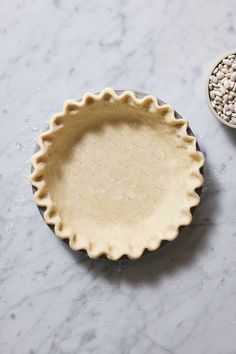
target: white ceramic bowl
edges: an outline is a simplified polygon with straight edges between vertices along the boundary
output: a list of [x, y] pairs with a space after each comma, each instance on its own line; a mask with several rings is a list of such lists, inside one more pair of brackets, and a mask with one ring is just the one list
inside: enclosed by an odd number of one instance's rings
[[213, 114], [215, 118], [216, 118], [222, 123], [232, 128], [236, 129], [236, 124], [231, 124], [233, 123], [228, 122], [221, 117], [214, 109], [211, 103], [211, 101], [209, 95], [209, 88], [208, 88], [210, 77], [212, 74], [217, 65], [224, 59], [230, 55], [235, 54], [236, 54], [236, 50], [235, 50], [228, 53], [223, 56], [216, 62], [215, 63], [210, 71], [207, 79], [206, 92], [206, 97], [209, 108]]

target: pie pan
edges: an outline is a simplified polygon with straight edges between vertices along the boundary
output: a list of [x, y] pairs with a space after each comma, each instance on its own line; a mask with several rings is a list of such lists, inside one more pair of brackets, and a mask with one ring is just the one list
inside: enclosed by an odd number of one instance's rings
[[32, 173], [30, 178], [33, 186], [35, 200], [44, 219], [58, 237], [69, 242], [71, 249], [86, 251], [91, 258], [106, 257], [112, 260], [123, 258], [137, 259], [144, 253], [155, 251], [164, 243], [177, 237], [181, 228], [192, 221], [192, 212], [199, 202], [201, 189], [203, 182], [202, 169], [204, 158], [193, 134], [187, 124], [172, 108], [160, 100], [140, 92], [106, 89], [101, 92], [87, 93], [81, 100], [65, 102], [63, 113], [53, 116], [48, 130], [41, 134], [32, 159]]

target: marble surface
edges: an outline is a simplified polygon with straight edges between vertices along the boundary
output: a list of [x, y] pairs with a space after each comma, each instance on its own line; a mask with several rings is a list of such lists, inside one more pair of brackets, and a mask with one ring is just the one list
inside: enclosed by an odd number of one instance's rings
[[[60, 0], [48, 1], [0, 0], [0, 90], [1, 94], [0, 121], [0, 255], [0, 354], [70, 353], [113, 354], [121, 353], [182, 354], [236, 354], [236, 348], [236, 167], [236, 132], [225, 127], [213, 118], [205, 102], [205, 83], [209, 68], [217, 58], [235, 46], [236, 27], [235, 23], [236, 5], [234, 0], [162, 1], [140, 0], [72, 1]], [[29, 159], [32, 153], [38, 133], [44, 128], [52, 113], [60, 110], [65, 99], [78, 97], [88, 90], [98, 90], [107, 86], [142, 90], [156, 95], [174, 106], [177, 111], [188, 119], [207, 158], [205, 169], [206, 180], [200, 205], [195, 214], [193, 222], [178, 239], [155, 254], [134, 262], [123, 262], [92, 261], [79, 253], [72, 253], [65, 244], [56, 239], [40, 216], [32, 198], [31, 188], [27, 180], [30, 170]]]

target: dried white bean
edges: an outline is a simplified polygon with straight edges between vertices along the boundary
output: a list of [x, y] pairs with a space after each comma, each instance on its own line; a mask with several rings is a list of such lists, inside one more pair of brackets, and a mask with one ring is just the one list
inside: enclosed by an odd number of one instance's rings
[[221, 117], [225, 119], [226, 120], [227, 119], [231, 119], [229, 117], [224, 114], [222, 114]]
[[210, 78], [212, 82], [212, 83], [217, 84], [218, 83], [218, 79], [214, 76], [212, 75]]
[[235, 70], [236, 70], [236, 63], [232, 65], [232, 69]]
[[221, 70], [223, 73], [227, 74], [228, 73], [228, 69], [223, 67]]
[[226, 90], [222, 84], [219, 89], [222, 93], [224, 96], [226, 92]]
[[227, 66], [231, 66], [231, 61], [228, 59], [223, 59], [223, 63], [227, 65]]
[[224, 82], [224, 86], [227, 90], [228, 89], [230, 88], [230, 84], [228, 80], [225, 80]]
[[234, 72], [231, 76], [230, 80], [231, 78], [231, 81], [235, 82], [236, 80], [236, 72]]
[[224, 110], [227, 111], [229, 110], [229, 105], [227, 104], [224, 105]]
[[229, 94], [227, 92], [224, 96], [224, 99], [228, 100]]
[[210, 96], [213, 100], [215, 97], [215, 91], [213, 90], [214, 91], [210, 91]]
[[215, 99], [217, 102], [222, 102], [222, 98], [218, 96], [216, 96]]
[[216, 75], [219, 80], [223, 79], [224, 77], [224, 73], [220, 71], [218, 71]]
[[229, 106], [230, 111], [233, 113], [234, 111], [234, 106], [235, 105], [231, 104]]

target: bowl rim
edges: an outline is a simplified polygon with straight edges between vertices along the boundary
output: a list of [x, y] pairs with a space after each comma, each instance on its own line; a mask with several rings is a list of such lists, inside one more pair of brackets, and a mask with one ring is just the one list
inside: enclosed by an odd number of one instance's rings
[[[117, 93], [115, 94], [121, 95], [125, 91], [131, 91], [139, 98], [143, 98], [146, 96], [151, 95], [142, 91], [130, 89], [112, 89]], [[175, 239], [171, 241], [163, 240], [160, 245], [156, 250], [150, 251], [145, 249], [143, 253], [139, 259], [150, 254], [157, 252], [164, 247], [175, 240]], [[35, 203], [44, 222], [50, 229], [55, 235], [54, 225], [49, 224], [45, 221], [44, 214], [45, 208], [39, 206]], [[196, 147], [197, 151], [201, 152], [200, 146], [194, 133], [188, 124], [187, 130], [188, 134], [196, 138]], [[178, 236], [175, 238], [179, 238], [179, 237], [184, 229], [191, 225], [191, 222], [190, 225], [180, 226]], [[196, 192], [201, 199], [202, 189], [203, 191], [203, 185], [196, 189]], [[40, 149], [37, 140], [36, 142], [33, 154], [37, 153]], [[127, 256], [123, 256], [117, 261], [131, 261]], [[155, 96], [157, 101], [160, 105], [164, 105], [167, 103]], [[194, 206], [190, 209], [192, 216], [197, 208], [198, 208], [199, 204]], [[111, 261], [106, 256], [102, 255], [94, 260], [105, 259], [108, 261]], [[87, 254], [86, 250], [78, 250], [81, 254], [89, 258], [88, 254]], [[177, 119], [181, 119], [182, 117], [178, 112], [176, 112], [174, 108], [174, 114]], [[101, 94], [102, 90], [98, 91], [88, 91], [94, 94]], [[200, 172], [204, 178], [204, 166], [201, 166]], [[84, 96], [82, 96], [74, 100], [78, 102], [82, 100]], [[37, 188], [32, 185], [33, 196]], [[31, 174], [33, 173], [34, 169], [31, 164]], [[44, 131], [48, 130], [48, 125], [42, 130]], [[68, 245], [68, 239], [63, 240]]]
[[221, 61], [230, 55], [236, 54], [236, 49], [234, 50], [233, 50], [220, 57], [216, 62], [215, 60], [212, 66], [211, 67], [211, 71], [210, 69], [207, 78], [206, 86], [205, 90], [207, 103], [210, 110], [216, 119], [217, 119], [222, 123], [231, 128], [236, 129], [236, 123], [235, 125], [231, 123], [226, 121], [221, 117], [219, 115], [214, 109], [211, 103], [211, 101], [209, 95], [209, 87], [208, 89], [210, 77], [212, 74], [217, 65], [220, 64]]

